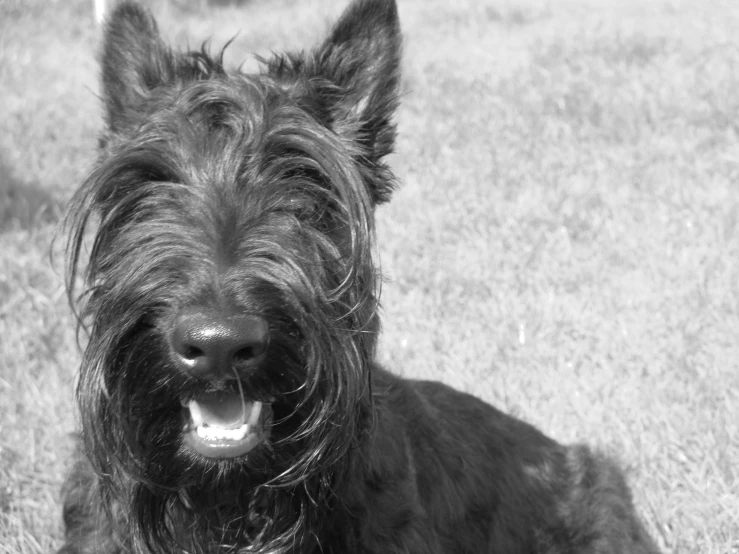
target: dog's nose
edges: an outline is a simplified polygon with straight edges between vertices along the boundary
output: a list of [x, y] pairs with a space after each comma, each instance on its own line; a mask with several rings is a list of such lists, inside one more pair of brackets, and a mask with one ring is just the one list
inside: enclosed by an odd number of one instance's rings
[[204, 379], [228, 379], [237, 377], [233, 372], [240, 373], [255, 368], [263, 358], [268, 346], [269, 336], [267, 322], [261, 317], [250, 315], [233, 315], [225, 317], [199, 313], [179, 315], [170, 335], [170, 341], [176, 366], [182, 371]]

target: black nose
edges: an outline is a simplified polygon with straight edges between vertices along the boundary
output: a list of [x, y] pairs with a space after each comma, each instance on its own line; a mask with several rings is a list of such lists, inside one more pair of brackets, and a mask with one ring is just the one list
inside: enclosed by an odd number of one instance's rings
[[258, 316], [248, 315], [238, 315], [220, 316], [211, 314], [195, 313], [180, 315], [176, 320], [170, 336], [171, 345], [175, 364], [182, 371], [204, 379], [227, 379], [236, 377], [234, 370], [238, 373], [255, 368], [262, 359], [267, 349], [269, 337], [267, 322]]

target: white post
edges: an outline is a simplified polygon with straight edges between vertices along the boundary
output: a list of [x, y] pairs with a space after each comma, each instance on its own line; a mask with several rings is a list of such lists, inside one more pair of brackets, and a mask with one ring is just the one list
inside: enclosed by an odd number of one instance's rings
[[106, 0], [93, 0], [94, 4], [95, 19], [97, 24], [101, 24], [105, 16], [105, 6]]

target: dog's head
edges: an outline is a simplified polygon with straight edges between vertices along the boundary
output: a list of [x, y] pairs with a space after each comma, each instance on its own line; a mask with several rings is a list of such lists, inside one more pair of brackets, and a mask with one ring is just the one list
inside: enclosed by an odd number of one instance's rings
[[396, 8], [391, 0], [359, 0], [348, 8], [325, 42], [311, 52], [273, 57], [258, 75], [224, 69], [222, 55], [212, 56], [205, 50], [178, 54], [165, 45], [149, 12], [132, 3], [119, 4], [107, 24], [102, 57], [105, 125], [99, 161], [74, 198], [68, 219], [68, 289], [90, 339], [82, 363], [78, 393], [86, 448], [112, 499], [127, 494], [137, 511], [132, 521], [150, 548], [166, 550], [178, 518], [194, 521], [192, 543], [217, 535], [222, 543], [249, 540], [276, 550], [294, 540], [314, 505], [327, 497], [351, 447], [366, 427], [370, 411], [369, 370], [378, 330], [376, 269], [372, 262], [373, 208], [388, 199], [395, 183], [383, 159], [392, 149], [395, 130], [391, 120], [397, 103], [400, 39]]

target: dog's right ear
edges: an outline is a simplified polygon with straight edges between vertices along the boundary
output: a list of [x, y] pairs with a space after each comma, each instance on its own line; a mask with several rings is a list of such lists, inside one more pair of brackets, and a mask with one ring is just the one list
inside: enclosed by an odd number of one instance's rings
[[145, 115], [142, 110], [144, 102], [156, 86], [172, 82], [175, 77], [175, 63], [173, 54], [161, 38], [154, 18], [147, 9], [133, 2], [124, 1], [116, 7], [106, 24], [101, 60], [102, 72], [102, 91], [109, 132], [120, 133], [140, 122]]
[[361, 152], [356, 158], [368, 169], [370, 192], [374, 201], [379, 204], [388, 200], [393, 188], [392, 174], [382, 159], [393, 151], [395, 137], [394, 117], [400, 95], [401, 33], [396, 0], [353, 0], [333, 27], [327, 39], [309, 54], [297, 53], [278, 56], [268, 61], [268, 73], [304, 106], [309, 106], [311, 114], [336, 134]]

